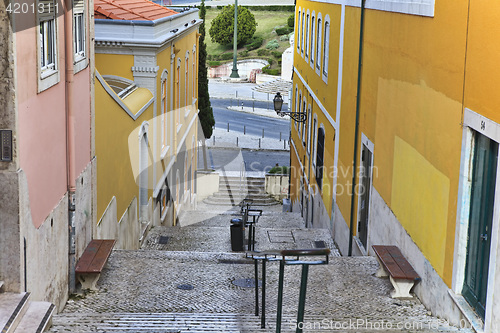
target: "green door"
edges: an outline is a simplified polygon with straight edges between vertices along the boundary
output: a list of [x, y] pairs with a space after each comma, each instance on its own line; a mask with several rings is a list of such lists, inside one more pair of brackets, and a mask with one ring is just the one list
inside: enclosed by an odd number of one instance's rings
[[484, 320], [485, 314], [485, 309], [487, 290], [488, 270], [490, 253], [491, 233], [493, 214], [496, 176], [498, 149], [498, 144], [485, 136], [475, 132], [475, 143], [472, 170], [470, 209], [468, 237], [466, 266], [464, 287], [462, 293], [465, 298]]
[[370, 150], [364, 145], [362, 145], [361, 166], [361, 177], [360, 184], [361, 184], [359, 196], [360, 204], [360, 208], [358, 226], [358, 236], [365, 249], [367, 249], [368, 222], [369, 214], [370, 191], [371, 185], [371, 172], [372, 154]]

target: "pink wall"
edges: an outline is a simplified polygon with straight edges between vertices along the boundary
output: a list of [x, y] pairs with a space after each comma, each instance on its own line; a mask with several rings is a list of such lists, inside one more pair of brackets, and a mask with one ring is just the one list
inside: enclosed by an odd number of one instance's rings
[[[67, 192], [66, 131], [64, 54], [64, 23], [62, 15], [58, 20], [58, 65], [60, 77], [59, 83], [40, 93], [37, 93], [37, 67], [38, 63], [37, 50], [37, 30], [33, 28], [22, 31], [16, 32], [17, 72], [18, 124], [18, 132], [20, 168], [25, 172], [28, 182], [32, 218], [35, 227], [39, 227]], [[75, 75], [75, 97], [76, 148], [76, 178], [90, 161], [90, 95], [89, 70], [88, 68]]]

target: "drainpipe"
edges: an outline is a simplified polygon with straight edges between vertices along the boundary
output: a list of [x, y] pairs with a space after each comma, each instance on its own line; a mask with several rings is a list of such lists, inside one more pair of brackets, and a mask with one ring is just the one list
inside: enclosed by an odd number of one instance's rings
[[360, 103], [360, 99], [362, 72], [363, 39], [364, 37], [364, 25], [365, 3], [366, 0], [362, 0], [361, 5], [360, 31], [359, 44], [358, 67], [357, 89], [356, 98], [356, 113], [355, 130], [354, 145], [353, 168], [352, 186], [351, 193], [350, 227], [349, 228], [349, 245], [348, 256], [352, 256], [353, 237], [354, 217], [355, 186], [356, 178], [357, 161], [358, 149], [359, 125]]
[[73, 21], [72, 0], [65, 0], [64, 28], [65, 48], [65, 69], [66, 87], [65, 106], [66, 110], [67, 158], [67, 178], [68, 200], [68, 219], [69, 241], [69, 288], [70, 292], [75, 292], [75, 201], [76, 183], [75, 160], [75, 125], [73, 99], [73, 82], [74, 78], [73, 59]]

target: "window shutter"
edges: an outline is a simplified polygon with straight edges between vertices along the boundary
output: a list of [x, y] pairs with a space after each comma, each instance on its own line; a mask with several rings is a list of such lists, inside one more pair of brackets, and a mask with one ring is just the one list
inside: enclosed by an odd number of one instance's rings
[[73, 13], [83, 13], [84, 11], [84, 0], [73, 0]]
[[54, 0], [38, 0], [38, 8], [37, 6], [39, 22], [40, 21], [41, 22], [53, 19], [55, 18], [55, 12], [56, 8], [54, 4]]

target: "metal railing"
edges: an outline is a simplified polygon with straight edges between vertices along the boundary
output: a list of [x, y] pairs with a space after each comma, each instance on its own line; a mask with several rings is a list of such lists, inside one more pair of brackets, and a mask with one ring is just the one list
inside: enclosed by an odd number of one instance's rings
[[[323, 265], [328, 264], [330, 249], [307, 249], [283, 250], [256, 252], [250, 252], [246, 253], [246, 257], [254, 260], [255, 296], [255, 315], [259, 316], [258, 267], [258, 261], [262, 260], [262, 305], [261, 328], [265, 328], [266, 284], [266, 262], [271, 261], [279, 261], [280, 266], [279, 269], [278, 292], [277, 308], [276, 329], [276, 333], [280, 333], [281, 329], [283, 298], [284, 274], [284, 269], [285, 265], [301, 265], [302, 267], [297, 318], [297, 324], [296, 333], [302, 333], [304, 316], [306, 295], [308, 275], [310, 265]], [[324, 257], [319, 259], [316, 257]]]

